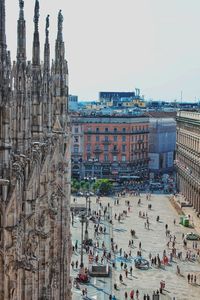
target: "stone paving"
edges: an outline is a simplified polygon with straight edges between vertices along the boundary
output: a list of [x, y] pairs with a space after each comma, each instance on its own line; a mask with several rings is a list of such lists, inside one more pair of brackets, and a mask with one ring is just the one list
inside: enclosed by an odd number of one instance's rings
[[[110, 278], [92, 279], [91, 284], [87, 286], [88, 292], [88, 299], [92, 299], [103, 300], [108, 299], [111, 292], [111, 288], [117, 299], [124, 299], [124, 294], [126, 290], [129, 294], [130, 290], [134, 289], [134, 291], [139, 290], [139, 299], [143, 299], [143, 294], [146, 293], [152, 295], [153, 290], [157, 290], [160, 285], [160, 281], [164, 280], [166, 285], [164, 295], [160, 299], [168, 299], [185, 300], [196, 300], [200, 299], [200, 262], [190, 262], [183, 260], [174, 259], [171, 265], [164, 268], [150, 267], [150, 270], [139, 270], [134, 267], [133, 259], [137, 254], [139, 242], [141, 242], [142, 248], [142, 256], [148, 260], [150, 251], [153, 257], [158, 254], [162, 257], [163, 250], [167, 250], [167, 255], [171, 250], [171, 245], [168, 250], [166, 245], [168, 240], [165, 234], [165, 224], [167, 224], [172, 235], [176, 234], [176, 249], [183, 252], [183, 258], [185, 258], [185, 251], [182, 245], [182, 233], [187, 233], [192, 230], [179, 225], [179, 216], [169, 201], [169, 197], [165, 195], [152, 195], [150, 200], [146, 200], [146, 194], [140, 195], [141, 201], [141, 206], [137, 205], [139, 196], [130, 196], [119, 198], [119, 205], [114, 205], [113, 198], [101, 198], [102, 205], [107, 205], [108, 201], [111, 206], [113, 224], [110, 228], [109, 235], [100, 237], [100, 241], [104, 239], [108, 246], [109, 240], [113, 235], [114, 240], [118, 245], [118, 249], [123, 247], [123, 251], [129, 252], [131, 249], [131, 262], [127, 262], [128, 270], [131, 264], [133, 268], [133, 276], [128, 275], [128, 279], [125, 279], [125, 272], [121, 270], [119, 253], [115, 255], [116, 268], [112, 270], [112, 275]], [[124, 204], [128, 200], [130, 201], [131, 209], [127, 216], [120, 222], [114, 219], [114, 214], [122, 213], [128, 207]], [[77, 219], [72, 229], [72, 236], [73, 242], [80, 239], [80, 222]], [[144, 225], [145, 219], [139, 217], [139, 210], [148, 214], [150, 225], [150, 230], [146, 229]], [[187, 284], [187, 273], [196, 274], [197, 278], [197, 285]], [[131, 239], [130, 232], [131, 228], [136, 231], [136, 237], [134, 240], [134, 248], [130, 249], [127, 242]], [[73, 289], [73, 300], [80, 299], [81, 291]], [[92, 209], [97, 209], [95, 198], [92, 196]], [[89, 235], [93, 237], [93, 222], [89, 227]], [[80, 259], [80, 253], [75, 253], [72, 260]], [[124, 279], [123, 285], [119, 283], [119, 275], [122, 274]], [[192, 242], [188, 242], [188, 250], [195, 252], [192, 248]], [[180, 276], [176, 274], [177, 263], [180, 268], [181, 274]], [[117, 283], [118, 288], [117, 292], [113, 290], [114, 283]], [[74, 278], [78, 271], [74, 270], [71, 274]], [[160, 218], [160, 222], [155, 221], [158, 214]], [[152, 204], [152, 209], [148, 210], [148, 204]], [[85, 254], [84, 259], [87, 265], [87, 257]], [[82, 202], [86, 200], [82, 198], [77, 200]], [[176, 224], [172, 223], [176, 218]]]

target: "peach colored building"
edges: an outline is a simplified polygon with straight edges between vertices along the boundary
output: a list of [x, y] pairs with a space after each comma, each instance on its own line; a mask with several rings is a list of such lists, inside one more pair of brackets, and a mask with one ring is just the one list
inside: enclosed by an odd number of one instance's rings
[[118, 116], [83, 116], [72, 119], [72, 127], [79, 122], [82, 124], [83, 136], [82, 145], [83, 143], [82, 164], [80, 175], [82, 178], [86, 176], [96, 177], [100, 178], [104, 177], [109, 178], [117, 178], [125, 176], [147, 175], [148, 167], [148, 145], [149, 123], [148, 117], [144, 116], [129, 116], [122, 115]]

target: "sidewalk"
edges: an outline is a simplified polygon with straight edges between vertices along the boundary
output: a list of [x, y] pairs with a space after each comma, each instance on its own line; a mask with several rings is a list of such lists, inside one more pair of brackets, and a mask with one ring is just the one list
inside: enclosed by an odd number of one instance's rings
[[183, 196], [179, 194], [179, 195], [174, 198], [174, 199], [176, 203], [183, 212], [186, 215], [190, 215], [191, 223], [193, 223], [194, 227], [194, 229], [198, 232], [196, 233], [200, 234], [200, 218], [196, 216], [198, 215], [197, 214], [193, 207], [182, 207], [182, 209], [180, 203], [185, 201], [184, 196]]

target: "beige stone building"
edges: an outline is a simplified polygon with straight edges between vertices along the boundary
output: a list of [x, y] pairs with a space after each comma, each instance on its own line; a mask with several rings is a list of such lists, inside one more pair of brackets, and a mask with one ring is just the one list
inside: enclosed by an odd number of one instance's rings
[[[33, 49], [32, 62], [26, 60], [26, 23], [24, 17], [24, 1], [19, 0], [19, 17], [17, 27], [17, 57], [15, 62], [11, 64], [10, 52], [7, 51], [5, 25], [5, 0], [0, 0], [0, 300], [40, 300], [44, 299], [65, 300], [71, 300], [70, 266], [71, 250], [70, 221], [70, 133], [67, 109], [68, 89], [68, 74], [67, 63], [65, 59], [65, 49], [62, 34], [63, 17], [60, 10], [58, 17], [58, 26], [55, 50], [55, 59], [50, 67], [49, 22], [49, 15], [46, 20], [46, 41], [45, 39], [43, 66], [40, 60], [40, 43], [38, 26], [39, 18], [39, 1], [35, 0]], [[13, 24], [13, 33], [16, 28]]]
[[200, 113], [195, 112], [183, 111], [179, 111], [177, 114], [177, 145], [176, 156], [177, 178], [177, 184], [179, 191], [183, 193], [187, 200], [191, 203], [198, 214], [200, 213]]

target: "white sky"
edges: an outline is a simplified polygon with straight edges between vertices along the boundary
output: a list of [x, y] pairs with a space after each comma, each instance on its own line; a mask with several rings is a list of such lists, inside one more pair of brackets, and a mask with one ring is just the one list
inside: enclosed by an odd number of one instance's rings
[[[78, 95], [80, 100], [89, 100], [98, 99], [98, 92], [110, 90], [117, 91], [131, 91], [139, 87], [146, 98], [173, 100], [180, 100], [181, 91], [183, 91], [183, 99], [193, 101], [200, 97], [200, 0], [40, 0], [40, 7], [41, 57], [43, 53], [45, 15], [50, 14], [50, 35], [53, 54], [57, 23], [57, 11], [62, 8], [64, 16], [64, 37], [66, 48], [66, 56], [69, 66], [69, 73], [70, 93]], [[8, 47], [11, 51], [12, 59], [16, 57], [16, 24], [18, 16], [18, 0], [6, 0], [7, 12], [7, 41]], [[28, 59], [31, 59], [32, 36], [33, 30], [33, 16], [34, 0], [25, 0], [25, 16], [27, 23], [27, 37]]]

